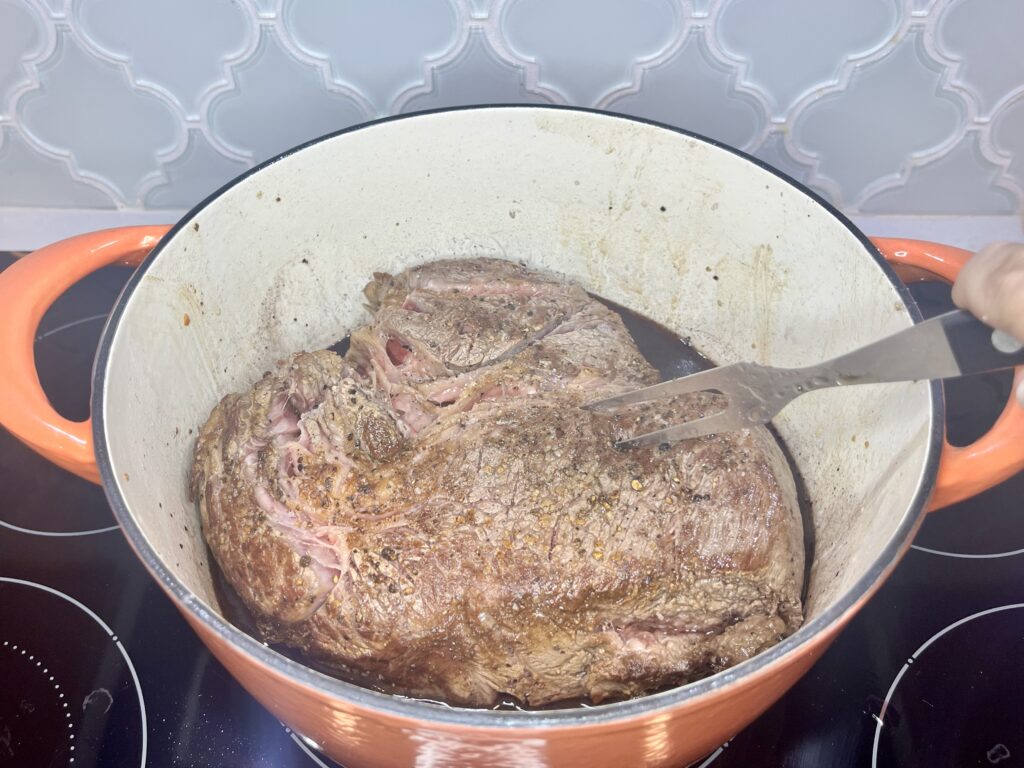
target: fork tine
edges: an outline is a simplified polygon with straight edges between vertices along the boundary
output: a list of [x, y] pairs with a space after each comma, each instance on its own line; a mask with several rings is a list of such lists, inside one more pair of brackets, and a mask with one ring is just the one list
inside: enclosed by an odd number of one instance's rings
[[670, 444], [681, 440], [728, 432], [751, 427], [754, 423], [735, 408], [728, 408], [720, 412], [659, 430], [625, 439], [617, 442], [617, 447], [641, 447], [666, 443]]
[[684, 376], [654, 385], [584, 405], [587, 410], [610, 410], [625, 405], [638, 403], [661, 398], [714, 389], [728, 382], [737, 375], [737, 364], [714, 368]]

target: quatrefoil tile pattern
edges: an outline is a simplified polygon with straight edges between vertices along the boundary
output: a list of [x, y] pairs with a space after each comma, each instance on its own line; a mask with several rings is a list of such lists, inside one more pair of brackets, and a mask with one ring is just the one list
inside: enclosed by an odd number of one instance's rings
[[73, 23], [81, 38], [89, 43], [104, 58], [128, 62], [135, 82], [160, 89], [186, 118], [198, 118], [201, 96], [212, 86], [231, 83], [224, 64], [252, 52], [250, 43], [253, 20], [238, 4], [201, 0], [73, 0]]
[[863, 58], [876, 50], [899, 30], [905, 12], [895, 0], [873, 0], [808, 2], [804, 0], [734, 0], [723, 5], [718, 14], [716, 27], [721, 49], [742, 67], [742, 82], [762, 92], [771, 106], [772, 116], [781, 119], [792, 109], [800, 97], [837, 81], [845, 63]]
[[47, 29], [42, 19], [26, 4], [4, 0], [0, 5], [0, 118], [11, 115], [7, 111], [14, 95], [19, 89], [32, 84], [32, 76], [25, 62], [38, 58], [49, 47]]
[[1021, 0], [447, 0], [145, 0], [0, 0], [0, 213], [43, 209], [181, 211], [251, 166], [299, 142], [377, 117], [426, 109], [489, 103], [567, 104], [606, 109], [675, 125], [745, 150], [808, 185], [851, 214], [1014, 215], [1024, 208], [1024, 6]]
[[599, 104], [605, 95], [630, 83], [636, 75], [638, 64], [658, 58], [681, 29], [682, 17], [679, 6], [671, 0], [510, 0], [501, 6], [497, 22], [498, 40], [505, 43], [500, 46], [512, 62], [521, 62], [532, 72], [539, 88], [557, 95], [565, 104]]

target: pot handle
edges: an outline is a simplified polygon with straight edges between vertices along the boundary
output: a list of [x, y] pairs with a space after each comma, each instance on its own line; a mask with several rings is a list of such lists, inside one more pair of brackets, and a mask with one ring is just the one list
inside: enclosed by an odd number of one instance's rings
[[0, 424], [20, 440], [48, 460], [92, 482], [100, 482], [93, 446], [91, 419], [77, 423], [63, 418], [52, 407], [41, 387], [35, 365], [34, 342], [39, 323], [54, 301], [72, 285], [97, 269], [117, 263], [136, 267], [170, 228], [166, 226], [135, 226], [93, 232], [72, 237], [44, 247], [22, 258], [0, 273], [0, 303], [5, 319], [0, 329]]
[[[1011, 393], [1010, 400], [991, 429], [971, 445], [958, 448], [945, 441], [940, 460], [939, 471], [929, 509], [933, 511], [974, 496], [1002, 482], [1024, 469], [1024, 409]], [[973, 254], [969, 251], [946, 245], [920, 240], [889, 238], [872, 238], [872, 242], [905, 282], [913, 282], [941, 280], [950, 283], [954, 282], [961, 268]], [[1024, 382], [1024, 366], [1015, 369], [1014, 390]]]

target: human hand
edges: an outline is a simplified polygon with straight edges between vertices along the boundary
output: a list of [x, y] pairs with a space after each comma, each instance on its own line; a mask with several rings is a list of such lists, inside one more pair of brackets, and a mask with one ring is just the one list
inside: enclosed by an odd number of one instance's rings
[[[1010, 334], [1024, 344], [1024, 244], [1018, 243], [997, 242], [989, 245], [976, 253], [963, 267], [953, 287], [953, 300], [956, 305], [969, 311], [986, 324]], [[1024, 406], [1024, 381], [1017, 391], [1018, 401]]]

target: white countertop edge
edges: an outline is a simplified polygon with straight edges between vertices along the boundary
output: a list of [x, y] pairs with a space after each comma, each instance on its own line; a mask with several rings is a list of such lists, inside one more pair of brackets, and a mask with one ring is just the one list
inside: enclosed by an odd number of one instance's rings
[[[52, 209], [34, 208], [0, 208], [0, 250], [30, 250], [83, 232], [127, 225], [173, 223], [185, 215], [186, 211], [129, 209], [109, 210]], [[851, 216], [856, 225], [867, 235], [917, 238], [936, 241], [975, 250], [994, 240], [1024, 240], [1024, 223], [1019, 216], [917, 215]]]
[[124, 226], [154, 224], [172, 224], [185, 215], [186, 211], [129, 209], [112, 210], [52, 208], [0, 208], [0, 251], [20, 251], [31, 250], [75, 235], [97, 230]]

